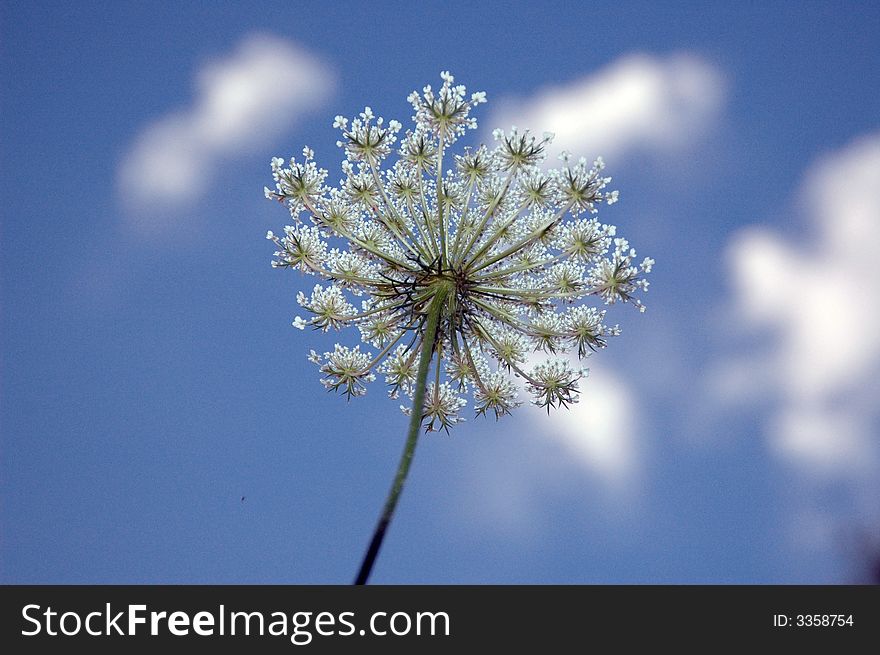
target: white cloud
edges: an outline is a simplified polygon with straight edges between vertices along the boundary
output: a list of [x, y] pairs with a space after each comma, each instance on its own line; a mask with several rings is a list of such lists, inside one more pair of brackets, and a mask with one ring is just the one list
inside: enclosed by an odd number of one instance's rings
[[580, 402], [564, 409], [548, 412], [532, 405], [525, 409], [535, 431], [543, 438], [555, 439], [571, 458], [571, 462], [594, 473], [607, 485], [621, 488], [632, 481], [640, 466], [640, 444], [637, 434], [638, 424], [635, 401], [632, 390], [609, 369], [596, 366], [590, 361], [590, 376], [581, 382]]
[[821, 476], [840, 476], [864, 480], [876, 478], [880, 449], [877, 436], [880, 425], [880, 271], [876, 258], [880, 248], [880, 132], [856, 141], [818, 163], [807, 176], [801, 198], [811, 225], [796, 238], [787, 238], [760, 226], [736, 234], [727, 253], [734, 289], [734, 313], [746, 327], [771, 331], [768, 349], [759, 356], [742, 352], [723, 369], [729, 374], [718, 388], [729, 391], [738, 385], [730, 384], [731, 376], [743, 381], [752, 370], [754, 383], [772, 392], [771, 416], [766, 426], [773, 451]]
[[[464, 509], [486, 529], [499, 530], [520, 540], [536, 538], [555, 528], [546, 524], [546, 504], [554, 497], [563, 497], [571, 520], [588, 520], [600, 514], [610, 521], [633, 521], [643, 509], [639, 503], [644, 488], [642, 475], [646, 441], [642, 436], [637, 400], [633, 389], [610, 369], [590, 361], [590, 376], [581, 382], [580, 403], [547, 412], [533, 405], [520, 407], [510, 416], [485, 424], [492, 438], [485, 440], [476, 439], [462, 465], [467, 482], [455, 486], [463, 496], [450, 506], [458, 513]], [[520, 400], [528, 402], [530, 397], [523, 389]], [[505, 438], [499, 440], [499, 429]]]
[[137, 137], [119, 166], [119, 187], [126, 204], [133, 208], [156, 207], [162, 208], [184, 206], [201, 197], [210, 187], [210, 179], [224, 158], [264, 146], [303, 114], [318, 107], [327, 99], [335, 84], [333, 72], [320, 60], [290, 42], [268, 35], [250, 35], [227, 57], [208, 62], [196, 72], [196, 95], [191, 105], [177, 110], [146, 126]]
[[530, 129], [536, 135], [548, 130], [556, 134], [555, 146], [577, 154], [602, 155], [607, 158], [615, 158], [634, 150], [644, 149], [665, 152], [688, 144], [710, 125], [722, 107], [726, 85], [720, 71], [702, 58], [687, 52], [663, 58], [640, 54], [631, 54], [616, 61], [598, 72], [563, 86], [548, 88], [525, 100], [502, 102], [500, 110], [492, 116], [488, 125], [505, 129], [511, 125]]

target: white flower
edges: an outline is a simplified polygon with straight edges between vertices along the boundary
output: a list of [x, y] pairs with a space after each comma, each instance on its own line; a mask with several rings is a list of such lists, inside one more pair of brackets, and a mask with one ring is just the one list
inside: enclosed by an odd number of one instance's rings
[[449, 427], [464, 421], [464, 419], [457, 414], [468, 402], [455, 392], [449, 384], [444, 382], [438, 386], [433, 383], [429, 384], [425, 398], [424, 416], [427, 422], [426, 427], [428, 431], [443, 429], [448, 432]]
[[302, 211], [309, 210], [326, 191], [324, 184], [327, 174], [326, 170], [318, 168], [315, 162], [311, 160], [312, 150], [307, 148], [304, 151], [304, 162], [298, 163], [292, 158], [289, 168], [283, 168], [284, 160], [280, 158], [273, 158], [271, 162], [273, 178], [275, 182], [275, 192], [265, 187], [263, 192], [268, 198], [287, 203], [292, 216], [296, 219]]
[[363, 161], [373, 166], [377, 165], [391, 153], [393, 145], [396, 141], [396, 135], [402, 126], [398, 121], [390, 121], [387, 126], [383, 125], [384, 121], [381, 117], [373, 122], [374, 116], [370, 108], [366, 107], [359, 117], [352, 120], [349, 128], [347, 121], [334, 120], [334, 127], [340, 128], [343, 133], [343, 140], [336, 143], [344, 148], [350, 161]]
[[535, 395], [535, 405], [548, 408], [561, 406], [566, 407], [571, 403], [577, 403], [579, 399], [578, 393], [579, 389], [578, 381], [587, 375], [586, 369], [574, 370], [567, 361], [558, 360], [538, 364], [533, 371], [533, 379], [528, 381], [528, 386]]
[[325, 331], [330, 328], [340, 328], [356, 315], [355, 309], [346, 299], [339, 287], [335, 286], [324, 288], [319, 285], [315, 285], [311, 297], [307, 298], [301, 291], [297, 296], [298, 304], [312, 313], [313, 317], [308, 323]]
[[413, 118], [420, 127], [426, 128], [441, 138], [447, 145], [452, 143], [469, 128], [476, 128], [476, 119], [469, 116], [471, 108], [485, 101], [485, 93], [479, 92], [472, 95], [470, 100], [466, 100], [465, 95], [466, 89], [463, 85], [453, 86], [454, 78], [447, 71], [440, 75], [444, 82], [436, 95], [430, 86], [424, 87], [422, 95], [412, 91], [408, 99], [416, 113]]
[[611, 240], [607, 233], [608, 226], [601, 225], [594, 217], [590, 219], [579, 219], [562, 226], [557, 241], [557, 247], [570, 257], [580, 262], [589, 262], [604, 254], [609, 248]]
[[650, 272], [654, 263], [654, 259], [646, 258], [639, 267], [633, 265], [633, 261], [636, 257], [636, 250], [629, 247], [627, 239], [618, 238], [614, 239], [615, 249], [611, 257], [598, 260], [591, 271], [588, 282], [591, 286], [593, 292], [603, 298], [607, 304], [613, 304], [619, 301], [626, 302], [632, 302], [641, 312], [645, 312], [645, 307], [635, 295], [638, 291], [646, 292], [650, 283], [642, 275]]
[[591, 352], [606, 347], [606, 336], [616, 336], [617, 332], [613, 329], [609, 328], [602, 323], [606, 312], [598, 310], [594, 307], [578, 306], [568, 310], [563, 318], [563, 329], [569, 344], [578, 348], [578, 358], [585, 358]]
[[547, 137], [539, 141], [526, 130], [521, 135], [514, 126], [508, 135], [497, 129], [493, 134], [497, 140], [502, 141], [502, 145], [498, 154], [502, 170], [517, 170], [525, 168], [531, 168], [541, 163], [545, 159], [544, 149], [551, 139]]
[[[595, 218], [599, 205], [617, 202], [618, 192], [605, 190], [612, 179], [602, 174], [604, 163], [599, 157], [590, 165], [563, 152], [560, 169], [541, 169], [552, 134], [536, 138], [526, 130], [494, 131], [495, 145], [461, 149], [452, 161], [445, 161], [449, 146], [477, 123], [471, 111], [486, 100], [484, 92], [468, 93], [443, 71], [441, 87], [409, 94], [415, 125], [398, 138], [403, 125], [377, 117], [369, 107], [351, 120], [337, 115], [332, 124], [343, 133], [338, 143], [345, 155], [339, 187], [326, 186], [327, 171], [317, 168], [310, 148], [303, 149], [303, 161], [271, 159], [275, 190], [267, 189], [266, 196], [287, 204], [295, 221], [280, 238], [270, 231], [266, 236], [277, 246], [273, 266], [298, 269], [326, 280], [330, 286], [316, 285], [310, 295], [299, 293], [296, 301], [310, 316], [294, 318], [294, 327], [326, 330], [357, 326], [362, 341], [379, 350], [376, 356], [341, 345], [322, 356], [312, 351], [308, 359], [320, 367], [323, 385], [351, 397], [362, 395], [377, 372], [383, 376], [391, 396], [415, 396], [421, 351], [431, 356], [422, 415], [427, 429], [448, 429], [460, 421], [466, 394], [472, 394], [476, 414], [501, 416], [518, 406], [515, 378], [523, 379], [536, 404], [549, 408], [576, 402], [585, 372], [560, 359], [528, 366], [529, 353], [540, 349], [554, 355], [574, 350], [581, 359], [604, 347], [620, 328], [605, 324], [606, 311], [586, 303], [593, 298], [608, 305], [624, 301], [644, 310], [640, 297], [647, 289], [653, 258], [635, 263], [636, 252], [614, 227]], [[437, 321], [434, 341], [424, 343], [430, 315]]]
[[322, 358], [316, 358], [313, 350], [312, 352], [313, 360], [317, 359], [320, 364], [320, 371], [326, 375], [320, 382], [329, 390], [340, 391], [349, 397], [360, 396], [366, 393], [365, 383], [373, 381], [376, 377], [370, 370], [372, 363], [372, 355], [368, 353], [361, 353], [358, 346], [352, 349], [337, 344], [333, 352], [326, 352]]
[[322, 239], [320, 230], [314, 226], [300, 225], [284, 227], [285, 236], [280, 239], [270, 231], [266, 237], [275, 243], [279, 250], [275, 252], [276, 259], [272, 263], [273, 267], [281, 268], [286, 267], [296, 268], [307, 273], [314, 273], [321, 270], [327, 256], [327, 243]]
[[586, 160], [582, 157], [574, 167], [565, 166], [553, 172], [554, 178], [563, 198], [570, 203], [570, 209], [573, 214], [577, 214], [586, 211], [593, 213], [597, 212], [595, 205], [603, 200], [611, 204], [617, 200], [617, 194], [610, 192], [606, 194], [602, 191], [611, 181], [611, 177], [600, 177], [599, 173], [605, 168], [604, 162], [600, 156], [594, 162], [592, 168], [588, 169]]
[[385, 374], [385, 381], [390, 386], [389, 395], [395, 399], [401, 389], [408, 395], [412, 396], [412, 384], [415, 383], [417, 351], [409, 349], [402, 343], [390, 354], [378, 368], [379, 372]]
[[521, 404], [516, 401], [518, 395], [515, 383], [499, 372], [493, 372], [486, 375], [482, 386], [477, 387], [474, 393], [474, 397], [477, 404], [475, 410], [478, 415], [486, 415], [488, 411], [494, 412], [496, 420], [502, 416], [510, 413], [512, 409]]

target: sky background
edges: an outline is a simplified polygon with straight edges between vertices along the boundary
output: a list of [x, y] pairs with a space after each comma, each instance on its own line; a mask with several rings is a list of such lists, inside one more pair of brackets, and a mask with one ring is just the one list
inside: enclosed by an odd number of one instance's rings
[[409, 124], [408, 92], [439, 81], [441, 69], [489, 97], [465, 143], [488, 142], [494, 126], [556, 131], [555, 148], [605, 160], [622, 200], [599, 215], [656, 262], [645, 315], [617, 305], [608, 314], [624, 333], [592, 358], [580, 405], [550, 417], [527, 407], [500, 421], [476, 419], [421, 440], [408, 483], [371, 580], [377, 583], [844, 583], [868, 581], [872, 555], [880, 550], [880, 272], [875, 260], [880, 247], [880, 7], [876, 2], [334, 3], [284, 1], [279, 3], [7, 2], [0, 3], [0, 339], [0, 581], [7, 583], [349, 583], [357, 570], [397, 463], [408, 422], [378, 383], [352, 403], [326, 392], [305, 355], [357, 337], [294, 330], [295, 294], [314, 283], [296, 272], [273, 270], [266, 230], [280, 231], [289, 215], [263, 197], [271, 156], [296, 156], [307, 143], [336, 181], [342, 159], [331, 120], [371, 106], [377, 114]]

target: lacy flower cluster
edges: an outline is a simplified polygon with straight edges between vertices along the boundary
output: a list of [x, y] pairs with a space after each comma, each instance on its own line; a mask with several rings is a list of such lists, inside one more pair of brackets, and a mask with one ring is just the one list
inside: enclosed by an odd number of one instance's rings
[[[292, 220], [281, 235], [266, 235], [277, 246], [273, 267], [297, 269], [320, 280], [310, 291], [297, 294], [302, 313], [292, 325], [325, 330], [357, 327], [363, 345], [336, 345], [333, 351], [308, 356], [319, 367], [323, 385], [351, 397], [365, 394], [368, 383], [383, 377], [392, 398], [412, 396], [429, 307], [438, 296], [442, 299], [423, 411], [426, 429], [447, 429], [459, 421], [470, 394], [476, 414], [501, 417], [520, 404], [517, 391], [524, 387], [537, 405], [548, 409], [576, 402], [585, 370], [563, 355], [570, 350], [582, 360], [620, 333], [618, 326], [606, 324], [606, 306], [626, 302], [644, 311], [639, 295], [647, 290], [653, 259], [636, 260], [636, 252], [612, 225], [597, 220], [598, 206], [617, 202], [618, 191], [609, 191], [601, 157], [590, 163], [562, 152], [560, 167], [551, 170], [542, 165], [553, 134], [537, 136], [515, 129], [494, 131], [495, 146], [456, 147], [457, 139], [478, 125], [471, 112], [486, 100], [483, 92], [469, 94], [444, 71], [440, 88], [411, 93], [414, 128], [403, 133], [399, 122], [378, 117], [368, 107], [351, 121], [338, 115], [333, 124], [342, 134], [337, 144], [345, 153], [339, 185], [327, 184], [328, 171], [318, 167], [308, 146], [299, 158], [271, 160], [274, 188], [265, 188], [265, 195], [288, 206]], [[548, 355], [534, 365], [536, 350]]]

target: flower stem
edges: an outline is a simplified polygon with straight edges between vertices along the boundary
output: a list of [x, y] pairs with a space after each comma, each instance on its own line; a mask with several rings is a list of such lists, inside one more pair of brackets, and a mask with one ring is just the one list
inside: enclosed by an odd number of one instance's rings
[[366, 584], [392, 518], [406, 479], [415, 451], [423, 419], [424, 400], [428, 374], [433, 357], [434, 345], [442, 307], [448, 291], [446, 287], [438, 287], [429, 307], [425, 331], [423, 337], [418, 370], [414, 390], [413, 405], [407, 440], [399, 463], [397, 471], [377, 525], [354, 584], [359, 585]]

